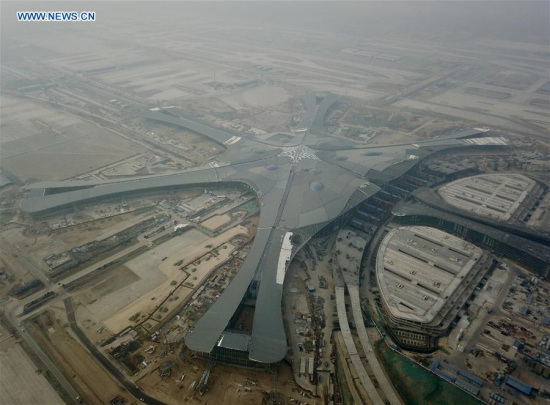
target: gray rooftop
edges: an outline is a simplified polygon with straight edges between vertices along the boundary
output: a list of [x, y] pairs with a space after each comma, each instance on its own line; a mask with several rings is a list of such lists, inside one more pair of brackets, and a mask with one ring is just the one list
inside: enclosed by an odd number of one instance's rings
[[229, 349], [247, 352], [249, 349], [249, 343], [250, 339], [247, 334], [239, 333], [231, 331], [225, 331], [222, 335], [217, 345], [217, 346]]
[[380, 245], [377, 255], [376, 272], [379, 287], [390, 311], [397, 317], [418, 322], [427, 323], [431, 322], [467, 275], [472, 269], [482, 255], [482, 250], [468, 242], [442, 231], [433, 228], [422, 226], [412, 226], [394, 229], [387, 234]]
[[[495, 224], [489, 222], [486, 224], [447, 212], [439, 209], [434, 206], [427, 206], [422, 203], [400, 202], [393, 208], [392, 213], [397, 217], [411, 217], [417, 219], [420, 217], [427, 217], [436, 218], [458, 224], [464, 228], [472, 230], [482, 235], [486, 235], [504, 245], [526, 252], [531, 256], [542, 262], [550, 263], [550, 248], [547, 244], [539, 243], [533, 240], [512, 233], [519, 229], [511, 225], [507, 230], [500, 230]], [[538, 235], [533, 232], [534, 235], [543, 238], [545, 235]]]
[[439, 193], [445, 201], [464, 210], [470, 211], [476, 214], [504, 220], [509, 220], [512, 215], [520, 208], [521, 204], [535, 186], [536, 182], [523, 175], [515, 174], [482, 174], [484, 175], [473, 176], [457, 180], [443, 186], [439, 189]]

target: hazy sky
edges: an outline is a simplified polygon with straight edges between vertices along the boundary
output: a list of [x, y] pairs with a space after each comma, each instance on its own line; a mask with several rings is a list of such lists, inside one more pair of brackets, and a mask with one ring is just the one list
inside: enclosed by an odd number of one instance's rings
[[221, 18], [230, 20], [255, 23], [261, 22], [303, 29], [343, 32], [376, 37], [382, 35], [417, 37], [432, 40], [442, 38], [449, 41], [455, 33], [461, 39], [479, 37], [541, 43], [548, 43], [550, 36], [550, 7], [548, 1], [442, 1], [326, 2], [310, 1], [296, 2], [274, 1], [218, 2], [156, 1], [128, 2], [80, 1], [68, 3], [45, 1], [37, 2], [1, 1], [2, 35], [13, 35], [21, 30], [34, 30], [28, 23], [16, 23], [15, 10], [92, 10], [97, 12], [97, 24], [134, 24], [136, 31], [140, 29], [138, 21], [155, 22], [161, 25], [207, 22]]

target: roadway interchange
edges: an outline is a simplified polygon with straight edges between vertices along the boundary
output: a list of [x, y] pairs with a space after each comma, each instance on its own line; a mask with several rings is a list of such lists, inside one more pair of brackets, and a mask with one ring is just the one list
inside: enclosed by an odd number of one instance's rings
[[[368, 396], [373, 404], [385, 404], [376, 389], [363, 364], [350, 330], [346, 311], [345, 300], [345, 288], [340, 275], [340, 286], [336, 285], [338, 277], [335, 273], [335, 291], [337, 310], [339, 322], [344, 342], [351, 361]], [[354, 321], [364, 354], [365, 353], [366, 359], [380, 387], [390, 404], [394, 405], [398, 405], [402, 404], [386, 375], [382, 369], [370, 342], [365, 328], [360, 305], [358, 286], [347, 286], [350, 298]]]
[[384, 405], [384, 402], [378, 393], [363, 364], [352, 337], [346, 313], [345, 302], [345, 287], [335, 287], [337, 310], [340, 327], [349, 357], [369, 398], [374, 405]]
[[348, 285], [347, 287], [350, 298], [354, 320], [361, 345], [366, 356], [368, 362], [382, 390], [391, 404], [401, 404], [401, 402], [396, 394], [392, 384], [391, 384], [379, 363], [368, 337], [362, 316], [358, 286], [354, 285]]
[[[346, 288], [349, 295], [354, 322], [361, 346], [367, 362], [380, 388], [388, 402], [393, 405], [402, 403], [395, 391], [393, 386], [384, 372], [373, 349], [364, 324], [360, 300], [359, 283], [360, 265], [363, 251], [356, 248], [366, 246], [368, 241], [348, 230], [344, 229], [339, 232], [335, 249], [344, 253], [334, 255], [339, 269], [334, 271], [334, 277], [336, 289], [336, 299], [339, 321], [346, 345], [350, 354], [357, 351], [349, 329], [344, 298]], [[369, 396], [371, 395], [370, 386], [372, 385], [372, 381], [366, 381], [363, 385]], [[356, 369], [364, 369], [362, 362], [356, 366], [351, 359]], [[375, 402], [376, 396], [370, 398]]]

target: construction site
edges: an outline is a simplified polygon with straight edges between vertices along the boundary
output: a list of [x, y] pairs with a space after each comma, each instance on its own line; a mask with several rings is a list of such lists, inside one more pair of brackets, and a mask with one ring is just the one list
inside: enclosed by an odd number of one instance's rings
[[[199, 4], [135, 5], [136, 13], [98, 2], [93, 30], [85, 24], [17, 24], [13, 5], [2, 5], [0, 222], [0, 340], [0, 396], [10, 403], [138, 404], [220, 403], [305, 404], [534, 404], [549, 400], [550, 370], [550, 209], [548, 166], [550, 128], [547, 35], [508, 36], [501, 27], [513, 26], [528, 7], [505, 15], [492, 7], [472, 17], [446, 3], [433, 21], [421, 9], [405, 5], [384, 11], [374, 4], [318, 5], [314, 16], [310, 5], [219, 4], [215, 9]], [[491, 31], [484, 25], [499, 18], [509, 22]], [[526, 20], [548, 15], [544, 4]], [[26, 389], [13, 375], [21, 375], [32, 389]]]
[[[480, 215], [507, 221], [521, 221], [528, 222], [534, 212], [539, 206], [544, 197], [546, 188], [526, 176], [509, 174], [492, 174], [490, 175], [481, 175], [460, 179], [441, 187], [438, 191], [444, 200], [450, 204]], [[545, 216], [545, 212], [541, 212], [539, 216]]]
[[480, 249], [457, 238], [433, 228], [423, 227], [400, 227], [389, 232], [382, 241], [377, 253], [376, 266], [377, 286], [380, 290], [381, 307], [387, 325], [391, 328], [394, 338], [405, 346], [418, 349], [431, 349], [437, 347], [437, 338], [445, 333], [454, 319], [458, 308], [462, 307], [469, 296], [473, 286], [477, 285], [491, 266], [487, 256]]

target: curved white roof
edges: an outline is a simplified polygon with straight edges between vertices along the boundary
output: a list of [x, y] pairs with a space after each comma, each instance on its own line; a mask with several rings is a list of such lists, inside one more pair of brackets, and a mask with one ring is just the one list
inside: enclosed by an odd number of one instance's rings
[[384, 238], [378, 250], [376, 265], [376, 276], [382, 296], [392, 314], [398, 318], [425, 323], [431, 322], [482, 256], [482, 250], [475, 246], [463, 240], [445, 232], [430, 227], [420, 226], [408, 226], [391, 230]]

